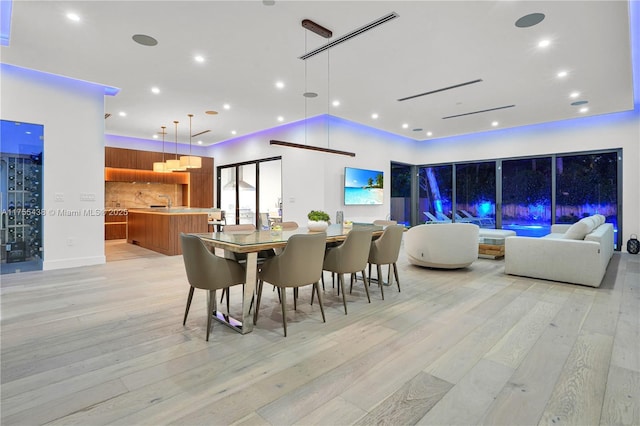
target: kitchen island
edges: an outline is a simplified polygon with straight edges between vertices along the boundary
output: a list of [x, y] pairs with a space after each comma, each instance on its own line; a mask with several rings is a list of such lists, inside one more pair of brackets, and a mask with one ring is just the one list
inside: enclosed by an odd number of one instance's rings
[[206, 233], [208, 229], [208, 214], [220, 211], [214, 208], [201, 208], [174, 207], [170, 208], [150, 208], [128, 209], [128, 223], [127, 242], [167, 255], [177, 255], [182, 254], [179, 238], [180, 233]]

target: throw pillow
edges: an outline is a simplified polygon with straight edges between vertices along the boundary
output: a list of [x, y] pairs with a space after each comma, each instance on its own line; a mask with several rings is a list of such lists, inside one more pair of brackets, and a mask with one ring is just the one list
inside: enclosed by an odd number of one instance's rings
[[581, 220], [572, 225], [565, 233], [563, 237], [565, 239], [579, 240], [583, 240], [587, 234], [591, 232], [592, 226], [585, 221]]

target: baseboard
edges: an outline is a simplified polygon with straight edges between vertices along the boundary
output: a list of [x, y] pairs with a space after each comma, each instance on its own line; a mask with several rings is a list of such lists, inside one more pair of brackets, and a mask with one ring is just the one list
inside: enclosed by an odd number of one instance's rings
[[43, 270], [50, 270], [70, 268], [102, 264], [106, 263], [106, 256], [102, 255], [103, 256], [97, 256], [65, 259], [48, 261], [46, 260], [43, 261]]

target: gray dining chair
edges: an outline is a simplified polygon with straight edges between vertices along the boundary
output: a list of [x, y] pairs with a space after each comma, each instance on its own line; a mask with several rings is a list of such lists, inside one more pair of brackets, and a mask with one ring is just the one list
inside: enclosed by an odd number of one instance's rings
[[[197, 236], [181, 233], [180, 238], [184, 264], [188, 281], [190, 285], [183, 322], [183, 327], [186, 323], [195, 288], [208, 290], [207, 305], [207, 325], [206, 338], [208, 342], [213, 314], [217, 309], [216, 294], [217, 289], [228, 289], [232, 286], [244, 284], [245, 280], [245, 269], [237, 262], [220, 257], [211, 252]], [[227, 297], [227, 313], [229, 310], [229, 303]]]
[[405, 228], [401, 225], [391, 225], [386, 227], [382, 235], [376, 240], [371, 243], [368, 260], [369, 266], [369, 286], [371, 283], [371, 268], [374, 263], [377, 267], [377, 276], [382, 298], [384, 301], [384, 296], [382, 270], [382, 265], [389, 265], [388, 279], [391, 280], [391, 269], [393, 269], [395, 280], [400, 293], [400, 285], [396, 263], [398, 258], [402, 240], [403, 233]]
[[347, 313], [347, 309], [344, 285], [344, 274], [350, 274], [350, 288], [352, 288], [356, 272], [362, 272], [364, 286], [369, 303], [371, 302], [368, 289], [365, 271], [368, 261], [372, 237], [372, 230], [351, 230], [342, 244], [336, 247], [330, 249], [326, 252], [323, 264], [323, 270], [329, 271], [338, 275], [338, 291], [342, 290], [342, 294], [345, 316]]
[[[307, 285], [313, 285], [312, 292], [316, 291], [323, 321], [326, 322], [319, 286], [319, 282], [321, 278], [326, 238], [326, 233], [320, 232], [311, 234], [297, 234], [290, 237], [282, 253], [264, 262], [258, 276], [258, 292], [254, 315], [254, 325], [256, 325], [262, 296], [263, 283], [267, 282], [279, 288], [280, 295], [284, 336], [287, 337], [286, 304], [286, 288], [297, 288]], [[296, 307], [296, 300], [294, 296], [294, 311]]]

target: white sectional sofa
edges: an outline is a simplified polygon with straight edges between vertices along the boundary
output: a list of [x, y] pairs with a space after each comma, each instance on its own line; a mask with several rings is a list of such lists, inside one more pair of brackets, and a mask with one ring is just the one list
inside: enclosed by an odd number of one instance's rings
[[404, 240], [404, 248], [409, 262], [415, 265], [434, 268], [447, 269], [454, 269], [467, 267], [478, 258], [478, 244], [479, 226], [469, 223], [434, 223], [414, 226], [407, 231]]
[[585, 285], [599, 288], [613, 253], [613, 243], [614, 235], [612, 223], [604, 223], [604, 215], [595, 215], [584, 218], [572, 225], [552, 225], [552, 233], [542, 238], [526, 237], [508, 237], [505, 242], [505, 273], [510, 274]]

